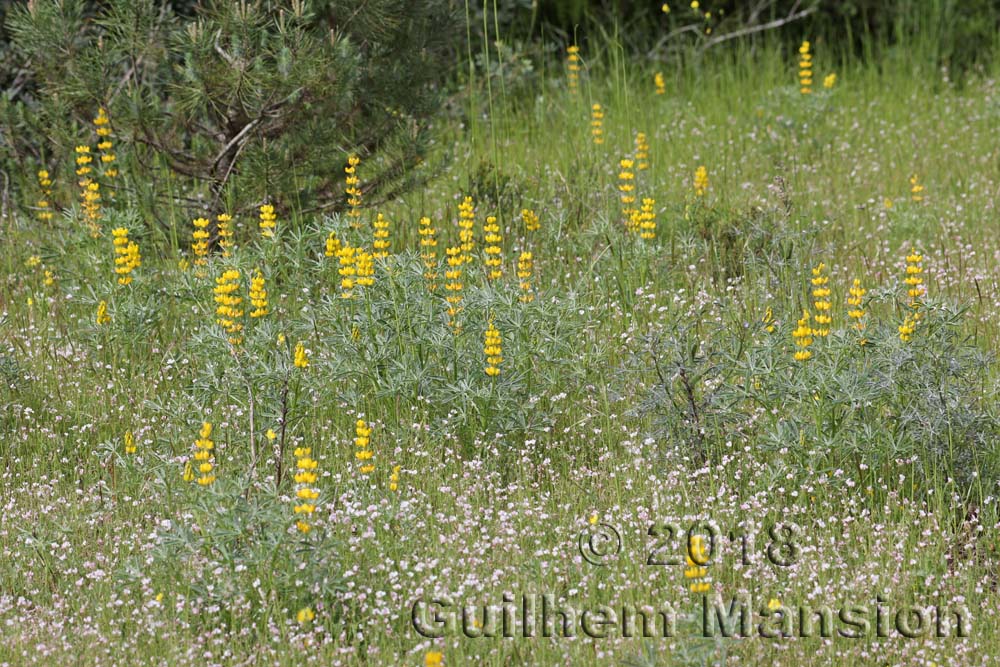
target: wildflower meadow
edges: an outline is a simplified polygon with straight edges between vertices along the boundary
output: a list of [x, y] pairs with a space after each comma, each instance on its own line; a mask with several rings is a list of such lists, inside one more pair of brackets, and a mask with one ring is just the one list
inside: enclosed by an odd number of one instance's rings
[[0, 665], [786, 665], [996, 665], [1000, 659], [1000, 365], [1000, 142], [1000, 11], [943, 0], [860, 2], [864, 17], [831, 2], [654, 3], [647, 7], [561, 2], [454, 5], [444, 0], [193, 2], [42, 0], [0, 3], [0, 237]]

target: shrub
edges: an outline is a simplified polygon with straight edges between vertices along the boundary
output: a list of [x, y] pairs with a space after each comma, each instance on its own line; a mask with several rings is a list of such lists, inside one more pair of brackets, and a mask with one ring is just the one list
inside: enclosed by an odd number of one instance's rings
[[270, 201], [305, 208], [341, 209], [344, 203], [344, 169], [349, 152], [365, 156], [365, 200], [389, 197], [415, 182], [414, 171], [422, 153], [428, 116], [437, 108], [440, 78], [452, 33], [452, 12], [445, 0], [422, 0], [413, 4], [379, 0], [358, 11], [356, 3], [337, 0], [245, 3], [209, 1], [189, 13], [175, 13], [171, 4], [149, 0], [96, 3], [70, 1], [29, 3], [13, 11], [7, 25], [27, 79], [3, 120], [11, 126], [13, 159], [29, 163], [46, 155], [70, 156], [99, 107], [107, 107], [116, 138], [135, 152], [122, 170], [134, 191], [163, 196], [152, 188], [165, 165], [198, 193], [206, 189], [216, 203], [225, 196], [229, 209]]

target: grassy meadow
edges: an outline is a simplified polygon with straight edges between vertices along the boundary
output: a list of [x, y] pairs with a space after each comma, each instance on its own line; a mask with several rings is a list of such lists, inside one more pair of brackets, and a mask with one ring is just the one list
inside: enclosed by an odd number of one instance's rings
[[[541, 64], [467, 82], [434, 121], [432, 155], [414, 168], [427, 185], [387, 202], [365, 200], [366, 155], [355, 166], [362, 205], [333, 214], [277, 203], [273, 229], [256, 206], [235, 211], [164, 179], [165, 205], [130, 199], [130, 147], [114, 135], [114, 120], [82, 129], [78, 142], [92, 151], [63, 156], [37, 194], [2, 221], [0, 304], [0, 475], [0, 664], [355, 665], [993, 665], [1000, 657], [997, 551], [998, 316], [1000, 90], [993, 71], [973, 72], [959, 81], [891, 54], [876, 62], [834, 62], [813, 43], [814, 83], [802, 94], [795, 50], [713, 51], [668, 68], [630, 60], [611, 43], [601, 52], [580, 52], [578, 80], [570, 86], [565, 50], [552, 50]], [[576, 612], [574, 636], [496, 637], [503, 607], [545, 597]], [[623, 636], [622, 622], [583, 629], [580, 616], [603, 607], [675, 611], [672, 636]], [[753, 616], [746, 638], [705, 632], [704, 615], [750, 597]], [[803, 637], [800, 608], [833, 610], [830, 637]], [[100, 181], [100, 201], [81, 199], [80, 178]], [[415, 617], [414, 605], [458, 622]]]

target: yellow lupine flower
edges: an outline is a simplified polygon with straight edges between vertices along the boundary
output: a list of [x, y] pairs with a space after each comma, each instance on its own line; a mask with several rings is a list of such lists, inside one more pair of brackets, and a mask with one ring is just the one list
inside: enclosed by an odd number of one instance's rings
[[231, 251], [234, 245], [232, 225], [231, 224], [232, 218], [229, 214], [223, 213], [216, 216], [216, 224], [219, 240], [218, 239], [219, 246], [222, 250], [222, 256], [228, 259], [231, 255]]
[[115, 272], [118, 276], [118, 284], [127, 285], [132, 282], [131, 273], [142, 264], [138, 245], [129, 239], [129, 232], [127, 228], [122, 227], [112, 230], [115, 258]]
[[250, 318], [260, 318], [269, 314], [268, 295], [265, 284], [265, 279], [259, 268], [251, 281], [249, 297], [253, 309], [250, 313]]
[[348, 164], [345, 168], [345, 191], [348, 207], [347, 216], [351, 223], [352, 228], [356, 229], [360, 226], [360, 222], [362, 199], [362, 191], [360, 187], [360, 181], [356, 171], [360, 162], [360, 158], [356, 155], [352, 155], [348, 157]]
[[619, 166], [620, 170], [618, 176], [619, 181], [618, 188], [620, 194], [619, 196], [622, 207], [622, 215], [627, 227], [631, 228], [632, 224], [632, 213], [634, 209], [635, 195], [635, 176], [632, 170], [634, 163], [631, 159], [626, 158], [619, 161]]
[[316, 501], [320, 494], [319, 490], [312, 486], [317, 480], [316, 470], [319, 463], [311, 457], [311, 448], [305, 447], [299, 447], [294, 450], [294, 455], [297, 460], [297, 471], [294, 478], [296, 485], [295, 496], [297, 500], [293, 506], [293, 514], [296, 518], [295, 525], [298, 531], [303, 534], [310, 532], [312, 527], [309, 520], [316, 509]]
[[341, 298], [348, 299], [353, 298], [357, 272], [356, 267], [356, 259], [357, 249], [347, 244], [343, 244], [337, 252], [339, 267], [338, 272], [341, 277]]
[[389, 234], [390, 222], [384, 218], [383, 214], [379, 213], [373, 224], [374, 231], [373, 234], [373, 247], [374, 251], [371, 256], [376, 259], [388, 257], [390, 247]]
[[533, 253], [525, 251], [520, 254], [517, 266], [517, 275], [521, 292], [519, 299], [523, 303], [528, 303], [534, 301], [534, 291], [532, 286], [533, 262]]
[[575, 45], [571, 45], [567, 47], [567, 68], [568, 72], [567, 77], [569, 92], [576, 92], [578, 85], [580, 66], [579, 47]]
[[208, 231], [209, 221], [207, 218], [196, 218], [193, 222], [192, 243], [191, 247], [194, 258], [193, 262], [195, 266], [205, 266], [207, 263], [207, 258], [209, 247], [208, 241], [210, 236]]
[[427, 281], [429, 290], [434, 291], [437, 287], [436, 280], [438, 276], [437, 230], [433, 225], [431, 219], [425, 216], [420, 219], [419, 226], [421, 257], [425, 270], [423, 275]]
[[812, 55], [810, 51], [811, 46], [809, 41], [804, 41], [799, 49], [800, 58], [799, 67], [799, 77], [800, 91], [803, 95], [812, 93]]
[[460, 246], [446, 248], [447, 264], [445, 275], [446, 281], [445, 285], [446, 295], [446, 301], [448, 305], [447, 313], [449, 318], [449, 324], [456, 336], [461, 330], [457, 317], [462, 309], [461, 305], [463, 288], [462, 277], [463, 272], [461, 267], [464, 262], [464, 257]]
[[792, 333], [793, 341], [797, 349], [793, 356], [796, 361], [808, 361], [812, 356], [812, 352], [807, 348], [813, 344], [813, 329], [809, 326], [810, 316], [809, 312], [804, 309], [802, 318], [798, 320], [797, 327]]
[[308, 368], [309, 364], [309, 358], [304, 345], [301, 341], [296, 344], [294, 352], [294, 366], [303, 369]]
[[603, 126], [604, 112], [600, 104], [594, 103], [591, 110], [591, 132], [594, 145], [600, 145], [604, 143], [603, 132]]
[[491, 281], [501, 278], [503, 274], [502, 261], [502, 238], [500, 234], [500, 228], [494, 216], [487, 216], [484, 228], [484, 252], [486, 256], [484, 263], [488, 271], [487, 276]]
[[826, 273], [826, 265], [822, 262], [811, 270], [813, 277], [811, 281], [813, 286], [812, 295], [814, 299], [813, 306], [816, 311], [815, 321], [818, 326], [813, 329], [813, 335], [819, 337], [828, 337], [832, 320], [830, 313], [832, 305], [830, 301], [831, 291], [828, 286], [829, 277]]
[[99, 302], [96, 315], [96, 323], [99, 327], [105, 325], [111, 322], [111, 317], [107, 311], [107, 302], [103, 300]]
[[495, 326], [491, 318], [487, 331], [484, 333], [484, 347], [483, 351], [486, 359], [485, 373], [491, 377], [497, 377], [501, 372], [499, 367], [503, 360], [502, 353], [502, 342], [500, 333]]
[[235, 346], [241, 344], [243, 327], [242, 318], [244, 314], [242, 307], [243, 300], [239, 293], [240, 279], [240, 272], [235, 269], [229, 269], [216, 279], [216, 285], [214, 289], [214, 301], [218, 304], [216, 309], [217, 323], [228, 335], [229, 343]]
[[[208, 422], [203, 422], [194, 446], [193, 460], [197, 463], [196, 469], [198, 473], [197, 482], [200, 486], [210, 486], [216, 479], [214, 472], [214, 443], [211, 439], [212, 429], [212, 424]], [[185, 469], [185, 480], [190, 481], [194, 478], [192, 465], [189, 460]]]
[[360, 474], [367, 475], [374, 471], [373, 453], [370, 447], [371, 428], [361, 419], [357, 419], [355, 429], [356, 437], [354, 438], [356, 449], [355, 457], [361, 464], [358, 469]]
[[918, 181], [918, 177], [915, 173], [910, 179], [911, 189], [911, 197], [912, 201], [918, 203], [923, 201], [923, 196], [922, 194], [925, 188]]
[[537, 231], [540, 227], [539, 217], [533, 210], [527, 209], [522, 209], [521, 213], [522, 219], [524, 222], [526, 231], [531, 232]]
[[273, 238], [275, 233], [276, 225], [276, 215], [274, 211], [274, 206], [270, 204], [266, 204], [259, 207], [259, 228], [263, 237], [268, 238]]
[[696, 170], [694, 180], [694, 185], [695, 195], [699, 197], [705, 196], [710, 185], [707, 170], [705, 166], [699, 166]]
[[474, 245], [474, 204], [472, 198], [467, 196], [459, 205], [459, 222], [458, 220], [460, 246], [463, 256], [463, 262], [471, 262]]
[[634, 227], [639, 231], [640, 237], [644, 240], [654, 240], [656, 236], [656, 227], [655, 200], [650, 198], [644, 198], [640, 209], [635, 213], [636, 221]]

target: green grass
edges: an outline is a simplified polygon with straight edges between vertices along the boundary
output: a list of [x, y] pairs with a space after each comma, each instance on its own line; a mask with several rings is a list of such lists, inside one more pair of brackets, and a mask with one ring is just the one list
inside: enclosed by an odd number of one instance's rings
[[[651, 65], [629, 61], [609, 42], [605, 53], [587, 53], [579, 94], [567, 94], [557, 61], [527, 76], [475, 86], [436, 123], [439, 152], [422, 169], [439, 170], [425, 188], [387, 206], [394, 255], [376, 266], [375, 284], [352, 300], [340, 299], [338, 266], [322, 252], [328, 234], [371, 248], [370, 228], [283, 210], [276, 242], [260, 240], [252, 212], [237, 216], [238, 249], [230, 260], [213, 254], [203, 278], [179, 268], [191, 231], [185, 223], [171, 240], [123, 196], [105, 211], [105, 237], [91, 240], [72, 206], [49, 225], [21, 216], [7, 222], [0, 262], [3, 481], [0, 526], [0, 660], [13, 664], [98, 663], [242, 664], [254, 655], [275, 664], [423, 664], [427, 651], [443, 651], [446, 664], [756, 664], [990, 664], [997, 658], [996, 371], [996, 200], [1000, 178], [994, 132], [1000, 107], [992, 75], [955, 87], [899, 61], [834, 65], [817, 46], [816, 78], [836, 70], [835, 88], [799, 95], [792, 52], [715, 52], [667, 68], [667, 95], [654, 95]], [[713, 596], [753, 595], [756, 604], [867, 606], [874, 620], [877, 595], [887, 606], [965, 604], [974, 620], [969, 638], [706, 639], [699, 636], [701, 597], [689, 592], [683, 564], [650, 565], [647, 560], [684, 556], [682, 536], [663, 541], [671, 521], [685, 531], [698, 519], [716, 521], [726, 538], [709, 568]], [[427, 639], [414, 632], [410, 617], [413, 601], [445, 593], [458, 605], [500, 604], [504, 594], [550, 594], [575, 607], [672, 604], [678, 611], [678, 636], [665, 639]], [[419, 257], [418, 218], [428, 215], [438, 227], [438, 254], [457, 242], [457, 203], [468, 193], [477, 199], [477, 251], [486, 215], [501, 219], [506, 277], [491, 285], [478, 260], [466, 266], [461, 335], [448, 330], [443, 289], [428, 294]], [[213, 279], [231, 265], [247, 277], [259, 266], [267, 277], [272, 314], [246, 325], [244, 344], [234, 352], [214, 322]], [[650, 138], [650, 168], [637, 175], [637, 195], [656, 199], [657, 239], [646, 243], [621, 227], [617, 161], [631, 153], [636, 131]], [[807, 363], [792, 361], [792, 329], [810, 301], [810, 269], [822, 261], [830, 268], [834, 324]], [[303, 538], [292, 529], [294, 448], [311, 447], [321, 470], [315, 528]], [[911, 247], [922, 251], [928, 297], [912, 342], [900, 341], [897, 330], [907, 311], [902, 264]], [[202, 421], [213, 422], [219, 480], [208, 489], [183, 482], [182, 472]], [[131, 286], [115, 284], [109, 229], [127, 224], [145, 256]], [[600, 567], [582, 560], [577, 536], [595, 531], [590, 519], [620, 532], [623, 552]], [[767, 560], [768, 527], [783, 520], [800, 526], [796, 563], [785, 568]], [[866, 346], [847, 324], [846, 290], [856, 277], [868, 288]], [[483, 333], [491, 317], [503, 335], [503, 374], [494, 381], [484, 374]], [[354, 454], [355, 420], [371, 423], [375, 473], [360, 476]], [[520, 303], [514, 263], [526, 248], [534, 254], [536, 300]], [[604, 144], [590, 141], [590, 106], [604, 107]], [[702, 164], [711, 182], [706, 198], [695, 197], [691, 181]], [[301, 340], [311, 352], [309, 369], [294, 368], [291, 350]], [[72, 176], [57, 174], [58, 203], [73, 201]], [[520, 209], [538, 211], [542, 229], [526, 234]], [[277, 485], [275, 458], [284, 419], [283, 482]], [[111, 324], [93, 323], [100, 300], [108, 301]], [[911, 175], [926, 187], [921, 202], [911, 201]], [[744, 564], [740, 531], [756, 536]], [[124, 452], [124, 432], [136, 434], [137, 454]], [[316, 620], [299, 625], [296, 614], [314, 608]], [[775, 317], [773, 333], [761, 321], [768, 307]], [[178, 205], [168, 219], [194, 217]]]

